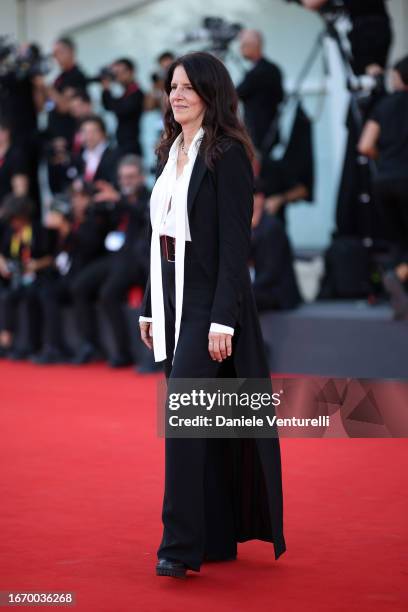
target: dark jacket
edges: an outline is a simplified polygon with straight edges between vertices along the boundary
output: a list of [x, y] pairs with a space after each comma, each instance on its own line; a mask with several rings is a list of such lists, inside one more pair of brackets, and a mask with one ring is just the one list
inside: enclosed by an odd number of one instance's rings
[[[93, 182], [99, 180], [103, 180], [113, 184], [116, 182], [117, 166], [119, 159], [119, 152], [115, 148], [108, 146], [103, 153], [93, 178]], [[74, 161], [74, 165], [78, 174], [82, 179], [84, 174], [86, 165], [81, 153], [81, 154], [76, 157]]]
[[142, 153], [139, 139], [140, 125], [140, 121], [143, 111], [144, 94], [136, 83], [131, 83], [121, 97], [113, 97], [109, 90], [105, 90], [102, 95], [103, 105], [105, 109], [113, 112], [116, 116], [118, 121], [116, 135], [118, 145], [122, 152], [133, 153], [140, 155]]
[[56, 256], [62, 252], [66, 252], [70, 262], [68, 274], [71, 278], [79, 273], [86, 266], [99, 257], [105, 254], [104, 240], [106, 232], [106, 228], [102, 220], [89, 208], [86, 213], [84, 220], [79, 224], [75, 224], [69, 234], [64, 238], [59, 240], [57, 248]]
[[147, 238], [147, 229], [149, 222], [149, 216], [148, 205], [150, 193], [144, 185], [139, 191], [137, 202], [129, 202], [125, 196], [117, 203], [108, 202], [94, 204], [92, 207], [96, 215], [100, 215], [103, 218], [107, 233], [114, 231], [124, 232], [124, 242], [120, 249], [114, 253], [114, 257], [121, 257], [123, 260], [123, 265], [139, 265], [146, 279], [149, 266], [149, 251], [150, 243]]
[[[38, 259], [45, 256], [54, 254], [56, 249], [57, 239], [57, 235], [55, 231], [47, 228], [38, 221], [34, 220], [31, 224], [32, 232], [32, 237], [31, 242], [26, 249], [23, 244], [20, 247], [20, 251], [17, 258]], [[0, 253], [7, 258], [11, 258], [11, 244], [13, 236], [13, 229], [11, 225], [7, 225], [2, 236], [0, 247]], [[28, 253], [21, 253], [28, 249]]]
[[[194, 256], [200, 262], [212, 288], [212, 306], [209, 320], [218, 323], [234, 327], [235, 346], [231, 359], [225, 362], [225, 371], [221, 367], [222, 377], [267, 379], [271, 394], [270, 374], [248, 268], [250, 249], [253, 202], [253, 174], [251, 164], [241, 144], [233, 142], [216, 162], [213, 171], [207, 168], [202, 155], [197, 156], [190, 181], [188, 195], [188, 216]], [[273, 543], [276, 558], [286, 550], [283, 533], [281, 472], [279, 439], [275, 438], [262, 439], [238, 439], [232, 459], [238, 475], [238, 484], [235, 489], [234, 502], [237, 514], [237, 540], [262, 539]], [[142, 307], [142, 315], [151, 317], [150, 286], [148, 282]], [[190, 287], [185, 282], [183, 305]]]
[[300, 304], [301, 298], [297, 284], [293, 266], [293, 257], [289, 241], [283, 223], [279, 218], [263, 213], [258, 225], [252, 230], [251, 258], [255, 271], [255, 277], [253, 288], [258, 310], [262, 311], [272, 309], [292, 309]]
[[261, 150], [263, 141], [267, 132], [271, 126], [277, 112], [278, 106], [283, 99], [282, 75], [278, 66], [262, 57], [247, 74], [237, 88], [237, 92], [244, 105], [244, 113], [245, 123], [255, 146]]

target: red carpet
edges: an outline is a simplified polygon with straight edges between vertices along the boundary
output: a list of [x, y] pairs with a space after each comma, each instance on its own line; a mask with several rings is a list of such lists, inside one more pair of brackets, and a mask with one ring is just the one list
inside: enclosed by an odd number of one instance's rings
[[156, 436], [155, 392], [157, 376], [141, 377], [129, 370], [114, 372], [99, 364], [85, 367], [41, 367], [2, 361], [0, 365], [1, 389], [1, 546], [0, 591], [76, 591], [77, 604], [73, 609], [82, 612], [174, 611], [183, 609], [208, 612], [261, 610], [291, 611], [303, 610], [322, 611], [345, 610], [390, 612], [408, 609], [408, 499], [407, 440], [282, 440], [287, 552], [275, 563], [272, 545], [258, 541], [239, 545], [239, 561], [204, 565], [200, 574], [191, 574], [185, 582], [154, 576], [157, 546], [161, 535], [160, 519], [163, 466], [162, 440]]

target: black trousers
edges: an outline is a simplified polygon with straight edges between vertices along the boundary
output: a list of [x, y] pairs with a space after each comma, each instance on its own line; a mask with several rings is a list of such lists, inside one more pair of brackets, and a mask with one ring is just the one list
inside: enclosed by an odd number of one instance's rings
[[[234, 556], [237, 551], [232, 495], [232, 486], [227, 458], [229, 448], [234, 440], [202, 438], [165, 438], [165, 486], [162, 515], [164, 528], [162, 540], [157, 553], [159, 558], [167, 558], [184, 562], [192, 570], [199, 571], [205, 555], [220, 558]], [[208, 333], [210, 324], [211, 290], [210, 285], [197, 262], [193, 260], [189, 243], [186, 242], [184, 286], [190, 289], [184, 298], [182, 318], [179, 337], [173, 364], [172, 359], [174, 343], [175, 315], [175, 264], [162, 259], [162, 272], [166, 329], [166, 340], [167, 358], [164, 364], [166, 379], [179, 378], [210, 378], [219, 376], [222, 364], [212, 360], [208, 352]]]
[[31, 352], [36, 352], [41, 348], [42, 338], [42, 321], [40, 305], [38, 299], [38, 293], [37, 282], [24, 286], [13, 287], [2, 283], [0, 286], [0, 312], [1, 316], [0, 325], [0, 329], [11, 332], [14, 336], [18, 330], [18, 317], [20, 304], [24, 307], [22, 315], [26, 322], [27, 333], [28, 333], [26, 341], [27, 345], [25, 348]]
[[402, 262], [408, 263], [408, 179], [388, 180], [376, 180], [375, 187], [376, 201], [380, 213], [386, 236], [393, 246], [393, 264], [397, 265]]
[[44, 318], [44, 342], [47, 347], [66, 351], [67, 345], [64, 335], [64, 328], [62, 316], [64, 306], [72, 303], [72, 296], [71, 289], [74, 278], [69, 275], [65, 276], [54, 276], [43, 282], [38, 291]]
[[83, 340], [95, 346], [99, 345], [96, 317], [94, 307], [97, 300], [101, 303], [105, 315], [112, 329], [118, 354], [124, 356], [130, 355], [130, 336], [127, 321], [123, 307], [127, 292], [132, 285], [144, 283], [144, 272], [132, 255], [128, 257], [124, 254], [109, 254], [91, 263], [78, 274], [72, 285], [72, 291], [74, 303], [74, 308], [78, 330]]

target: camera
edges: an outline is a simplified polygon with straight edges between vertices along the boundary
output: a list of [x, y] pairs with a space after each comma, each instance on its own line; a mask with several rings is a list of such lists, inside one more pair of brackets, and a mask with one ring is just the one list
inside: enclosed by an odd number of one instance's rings
[[210, 42], [213, 49], [216, 50], [226, 50], [231, 42], [235, 39], [243, 27], [237, 23], [230, 23], [219, 17], [205, 17], [202, 22], [202, 28], [186, 33], [182, 40], [183, 43], [200, 41], [201, 40]]
[[167, 72], [165, 69], [162, 69], [151, 74], [150, 78], [153, 83], [156, 84], [165, 80], [165, 79]]
[[92, 83], [99, 83], [105, 80], [115, 81], [116, 77], [110, 66], [103, 66], [100, 70], [98, 74], [92, 77], [87, 78], [87, 82], [91, 84]]
[[19, 79], [41, 75], [46, 75], [52, 70], [52, 60], [51, 56], [42, 54], [40, 49], [37, 45], [33, 44], [28, 45], [22, 48], [17, 44], [13, 42], [6, 36], [0, 36], [0, 75], [4, 76], [9, 74], [13, 74]]

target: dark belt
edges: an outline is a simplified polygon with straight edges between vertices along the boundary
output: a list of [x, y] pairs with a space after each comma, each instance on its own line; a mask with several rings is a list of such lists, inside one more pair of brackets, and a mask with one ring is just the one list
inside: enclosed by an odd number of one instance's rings
[[175, 238], [165, 235], [160, 236], [161, 250], [162, 256], [169, 262], [175, 262]]

